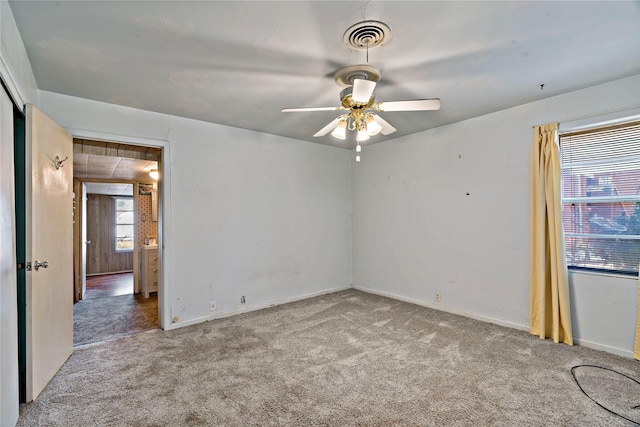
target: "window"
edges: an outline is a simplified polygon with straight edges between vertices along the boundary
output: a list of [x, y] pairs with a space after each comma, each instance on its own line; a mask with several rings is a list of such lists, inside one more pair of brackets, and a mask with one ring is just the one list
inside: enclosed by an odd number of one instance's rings
[[640, 121], [625, 124], [594, 129], [560, 135], [562, 182], [562, 212], [568, 265], [570, 269], [581, 269], [637, 275], [640, 258]]
[[116, 234], [115, 245], [116, 251], [132, 251], [134, 247], [134, 203], [132, 198], [115, 198], [115, 210], [116, 222], [115, 220]]

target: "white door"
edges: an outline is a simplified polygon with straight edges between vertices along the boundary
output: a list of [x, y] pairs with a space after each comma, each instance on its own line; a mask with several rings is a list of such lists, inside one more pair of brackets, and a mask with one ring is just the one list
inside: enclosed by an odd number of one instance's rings
[[[32, 269], [26, 273], [26, 359], [26, 400], [30, 401], [36, 398], [70, 355], [73, 349], [73, 218], [72, 179], [73, 155], [72, 136], [34, 106], [26, 105], [26, 260], [32, 264]], [[46, 263], [41, 267], [35, 262]]]
[[81, 235], [81, 255], [80, 266], [81, 288], [81, 298], [84, 298], [86, 291], [86, 270], [87, 248], [87, 244], [91, 244], [87, 239], [87, 194], [86, 185], [83, 181], [81, 184], [81, 204], [80, 202], [81, 210], [80, 217], [81, 225], [80, 223]]
[[18, 371], [18, 341], [17, 300], [16, 251], [14, 189], [14, 136], [13, 105], [8, 95], [0, 87], [0, 426], [13, 426], [18, 420], [18, 398], [19, 394]]

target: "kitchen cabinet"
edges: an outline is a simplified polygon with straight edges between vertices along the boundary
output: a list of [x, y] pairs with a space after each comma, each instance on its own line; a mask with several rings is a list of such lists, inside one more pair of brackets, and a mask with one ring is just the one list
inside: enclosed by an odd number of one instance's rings
[[157, 245], [152, 246], [150, 245], [142, 246], [141, 255], [141, 288], [144, 298], [149, 298], [149, 294], [153, 292], [157, 292], [158, 286], [158, 252]]

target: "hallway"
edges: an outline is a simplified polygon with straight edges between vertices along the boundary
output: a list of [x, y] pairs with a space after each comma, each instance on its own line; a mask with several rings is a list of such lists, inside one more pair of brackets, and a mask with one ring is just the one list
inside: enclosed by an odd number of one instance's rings
[[88, 299], [133, 294], [133, 272], [127, 272], [125, 273], [121, 273], [102, 275], [87, 276], [86, 281], [86, 292], [83, 299]]
[[93, 276], [87, 277], [87, 290], [84, 299], [76, 303], [73, 308], [74, 328], [74, 347], [97, 342], [116, 339], [136, 334], [141, 332], [158, 328], [158, 299], [156, 293], [146, 299], [139, 294], [133, 295], [133, 273], [120, 273], [109, 275]]

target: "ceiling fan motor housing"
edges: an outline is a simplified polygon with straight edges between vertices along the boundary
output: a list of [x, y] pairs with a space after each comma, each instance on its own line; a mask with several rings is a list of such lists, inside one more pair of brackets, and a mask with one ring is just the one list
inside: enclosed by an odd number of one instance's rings
[[374, 96], [372, 95], [368, 102], [365, 104], [355, 102], [352, 98], [353, 87], [351, 86], [343, 89], [340, 93], [340, 98], [342, 106], [347, 109], [364, 109], [371, 108], [374, 102]]
[[381, 77], [381, 72], [376, 68], [367, 64], [359, 64], [345, 67], [337, 71], [334, 76], [334, 79], [337, 85], [344, 88], [351, 88], [355, 79], [359, 79], [373, 81], [377, 83]]

